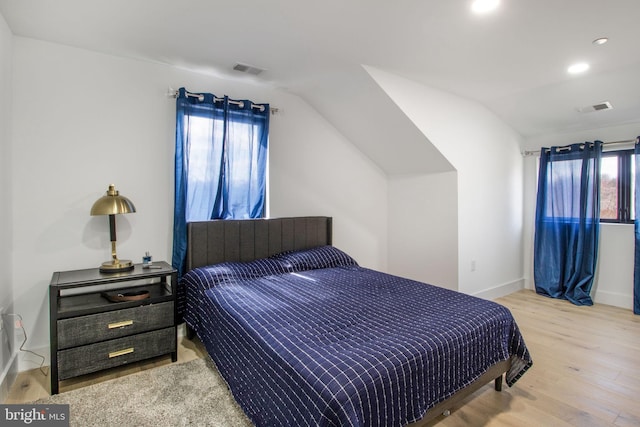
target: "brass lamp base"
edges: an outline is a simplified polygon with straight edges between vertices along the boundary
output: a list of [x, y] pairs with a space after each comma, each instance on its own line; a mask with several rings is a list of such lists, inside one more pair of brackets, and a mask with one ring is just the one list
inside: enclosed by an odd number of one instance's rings
[[104, 262], [100, 267], [99, 271], [103, 273], [117, 273], [130, 270], [134, 268], [133, 262], [129, 260], [111, 260], [113, 261]]

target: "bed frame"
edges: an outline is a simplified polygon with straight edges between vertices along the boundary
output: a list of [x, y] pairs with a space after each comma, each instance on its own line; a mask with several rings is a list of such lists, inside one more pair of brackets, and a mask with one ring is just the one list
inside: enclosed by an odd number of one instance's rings
[[332, 244], [332, 217], [309, 216], [305, 217], [265, 219], [229, 220], [216, 220], [187, 223], [188, 242], [186, 266], [187, 271], [195, 268], [227, 261], [236, 261], [245, 262], [274, 255], [285, 251], [296, 250], [302, 250]]
[[[187, 223], [188, 243], [186, 266], [188, 271], [194, 268], [228, 261], [245, 262], [267, 257], [289, 250], [302, 250], [332, 244], [332, 217], [308, 216], [287, 218], [234, 220], [217, 220]], [[501, 391], [504, 373], [510, 369], [510, 361], [507, 360], [494, 365], [478, 379], [446, 400], [431, 408], [422, 419], [408, 426], [413, 427], [420, 427], [443, 414], [448, 415], [449, 411], [471, 394], [494, 379], [496, 391]]]

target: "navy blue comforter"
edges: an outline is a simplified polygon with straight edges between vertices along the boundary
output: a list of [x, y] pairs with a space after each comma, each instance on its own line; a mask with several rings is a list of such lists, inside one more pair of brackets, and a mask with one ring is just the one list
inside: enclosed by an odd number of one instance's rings
[[249, 263], [227, 263], [192, 270], [180, 281], [186, 293], [185, 320], [198, 334], [241, 407], [257, 426], [401, 426], [420, 419], [432, 407], [477, 379], [493, 364], [510, 358], [512, 366], [507, 375], [507, 384], [511, 385], [531, 366], [532, 361], [516, 324], [509, 310], [498, 304], [445, 289], [359, 267], [353, 259], [335, 248], [328, 246], [301, 252], [288, 253]]

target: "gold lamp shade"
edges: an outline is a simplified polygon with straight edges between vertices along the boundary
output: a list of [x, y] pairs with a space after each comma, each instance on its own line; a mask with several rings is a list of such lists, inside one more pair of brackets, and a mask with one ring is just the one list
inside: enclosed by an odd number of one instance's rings
[[113, 273], [125, 271], [133, 269], [133, 262], [129, 260], [122, 260], [118, 259], [116, 251], [116, 232], [115, 215], [118, 214], [132, 213], [136, 211], [135, 207], [129, 199], [120, 195], [112, 183], [105, 194], [93, 204], [90, 214], [93, 216], [98, 215], [109, 215], [110, 233], [112, 260], [102, 263], [99, 271], [107, 273]]

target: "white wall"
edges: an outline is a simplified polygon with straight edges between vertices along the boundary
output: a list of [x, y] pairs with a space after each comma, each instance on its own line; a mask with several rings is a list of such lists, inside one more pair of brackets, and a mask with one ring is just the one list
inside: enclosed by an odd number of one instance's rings
[[[634, 229], [632, 224], [601, 224], [597, 271], [592, 290], [592, 297], [596, 303], [601, 303], [629, 309], [633, 308]], [[608, 141], [632, 140], [640, 134], [640, 124], [629, 124], [620, 126], [553, 135], [545, 135], [529, 138], [525, 142], [527, 150], [537, 150], [542, 147], [561, 146], [580, 142], [597, 140]], [[524, 234], [526, 287], [534, 289], [533, 272], [533, 245], [538, 166], [537, 162], [538, 156], [530, 156], [526, 158], [525, 177], [525, 226], [528, 231]]]
[[458, 288], [458, 209], [457, 172], [450, 172], [411, 176], [392, 176], [389, 181], [389, 272], [401, 276], [455, 290]]
[[[10, 161], [11, 151], [10, 139], [11, 135], [11, 78], [12, 56], [12, 35], [2, 15], [0, 15], [0, 200], [3, 200], [0, 204], [0, 319], [10, 324], [10, 318], [1, 315], [13, 311], [13, 302], [11, 240], [12, 233], [11, 196], [11, 178], [12, 166]], [[0, 335], [0, 402], [3, 402], [7, 395], [9, 386], [15, 373], [11, 365], [13, 342], [13, 331], [3, 325]]]
[[598, 261], [592, 292], [594, 302], [626, 308], [632, 311], [633, 307], [634, 242], [634, 226], [627, 224], [601, 224]]
[[175, 101], [165, 95], [169, 86], [265, 102], [281, 109], [282, 114], [272, 117], [270, 137], [271, 216], [322, 214], [334, 216], [335, 244], [350, 253], [363, 264], [375, 268], [383, 268], [386, 239], [386, 212], [371, 207], [386, 206], [385, 176], [321, 117], [296, 96], [241, 80], [224, 79], [158, 64], [125, 59], [15, 36], [14, 43], [13, 92], [12, 188], [13, 192], [13, 269], [12, 280], [16, 311], [23, 314], [30, 339], [27, 349], [48, 347], [48, 285], [53, 271], [96, 267], [110, 257], [107, 218], [88, 216], [92, 203], [105, 192], [109, 183], [114, 183], [121, 192], [135, 203], [137, 213], [117, 217], [119, 257], [139, 261], [144, 251], [150, 251], [156, 260], [170, 260], [173, 207], [173, 163], [175, 123]]
[[[300, 98], [292, 97], [281, 117], [271, 121], [271, 133], [269, 166], [270, 172], [270, 216], [275, 217], [298, 215], [324, 215], [333, 216], [334, 245], [350, 254], [359, 254], [355, 257], [360, 265], [385, 270], [387, 262], [387, 177], [379, 168]], [[277, 138], [272, 135], [286, 135], [286, 138]]]
[[[523, 196], [523, 162], [520, 152], [520, 136], [480, 104], [409, 80], [372, 67], [367, 67], [368, 72], [426, 136], [444, 155], [457, 171], [458, 261], [458, 289], [466, 293], [492, 297], [511, 292], [523, 286], [522, 268]], [[413, 222], [399, 225], [409, 231], [421, 226], [419, 217]], [[433, 246], [426, 240], [423, 244], [425, 252], [433, 251]], [[435, 204], [440, 196], [437, 191], [424, 197], [431, 197]], [[390, 223], [400, 223], [400, 218], [390, 218]]]

